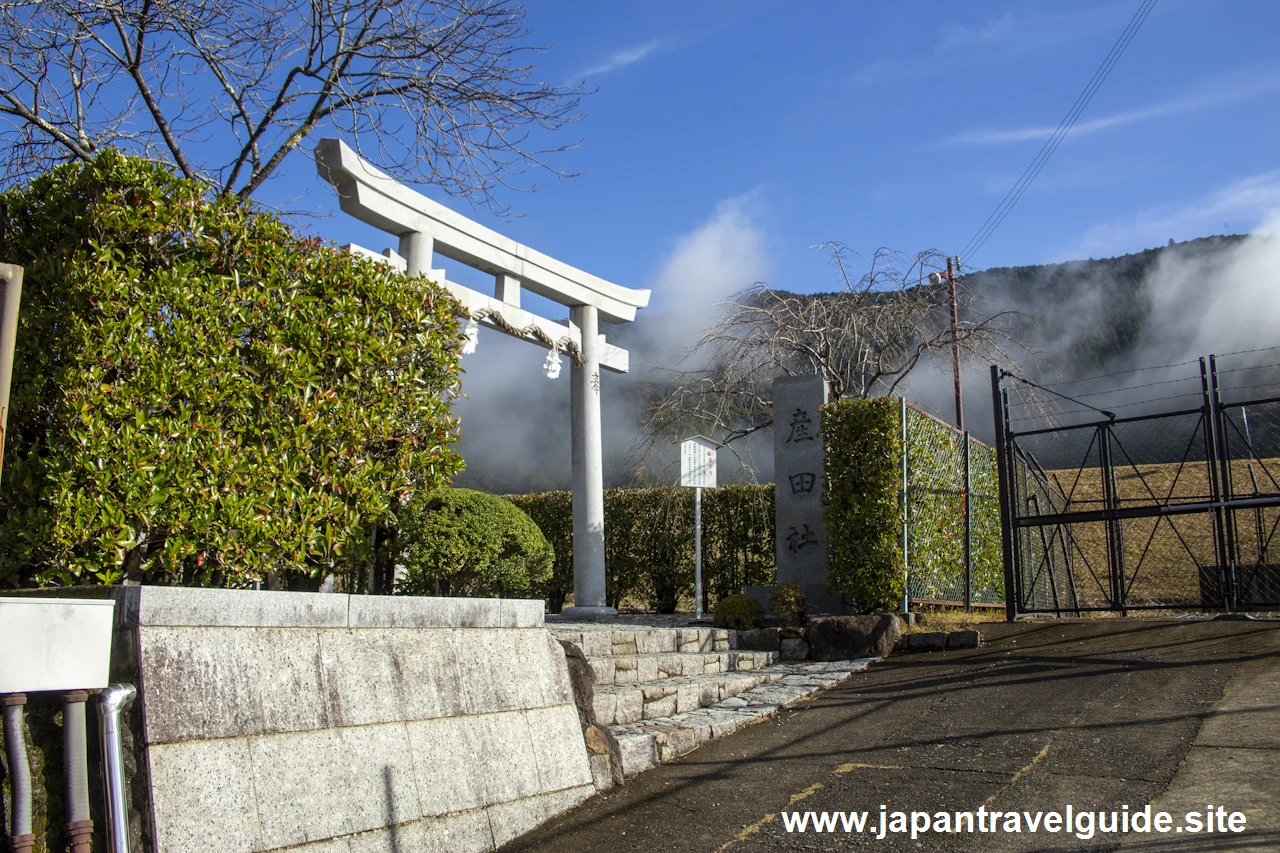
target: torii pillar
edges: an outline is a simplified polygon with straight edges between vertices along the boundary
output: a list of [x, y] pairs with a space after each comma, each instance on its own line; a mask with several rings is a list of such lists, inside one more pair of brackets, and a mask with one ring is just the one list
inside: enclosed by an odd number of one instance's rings
[[571, 418], [574, 566], [574, 606], [566, 609], [564, 615], [574, 618], [596, 618], [618, 612], [606, 604], [602, 448], [600, 390], [600, 362], [598, 324], [598, 311], [593, 305], [571, 307], [571, 322], [581, 333], [583, 366], [573, 365], [571, 376]]

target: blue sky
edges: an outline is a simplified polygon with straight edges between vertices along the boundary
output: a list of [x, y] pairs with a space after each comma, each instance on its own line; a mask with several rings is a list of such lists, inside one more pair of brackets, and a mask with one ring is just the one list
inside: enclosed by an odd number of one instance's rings
[[[1040, 149], [1138, 7], [1138, 0], [1113, 3], [771, 2], [531, 2], [533, 41], [554, 47], [541, 61], [541, 74], [554, 82], [584, 81], [597, 91], [583, 101], [587, 117], [557, 139], [583, 143], [554, 162], [583, 175], [566, 181], [532, 173], [538, 190], [502, 197], [521, 217], [504, 221], [428, 190], [429, 194], [533, 247], [620, 284], [654, 288], [654, 308], [667, 309], [691, 292], [723, 295], [761, 279], [798, 292], [834, 289], [836, 281], [817, 243], [840, 240], [865, 255], [880, 247], [958, 253]], [[1280, 205], [1280, 60], [1275, 55], [1280, 3], [1161, 0], [1065, 143], [980, 254], [964, 261], [982, 267], [1108, 256], [1213, 233], [1250, 231]], [[263, 199], [281, 201], [308, 193], [304, 206], [336, 210], [330, 191], [296, 155]], [[380, 249], [391, 241], [338, 213], [309, 225], [324, 237]], [[692, 251], [702, 263], [680, 263]]]

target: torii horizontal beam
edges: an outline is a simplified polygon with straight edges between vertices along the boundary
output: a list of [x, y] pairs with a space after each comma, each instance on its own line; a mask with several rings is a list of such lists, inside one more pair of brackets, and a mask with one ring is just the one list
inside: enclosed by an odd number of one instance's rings
[[398, 182], [370, 165], [339, 139], [325, 138], [316, 147], [317, 166], [322, 177], [334, 185], [339, 192], [341, 209], [359, 220], [397, 236], [415, 232], [431, 236], [435, 253], [496, 276], [509, 275], [530, 291], [567, 306], [591, 305], [598, 309], [600, 322], [613, 323], [634, 321], [636, 310], [648, 306], [650, 290], [625, 288], [559, 261], [472, 221]]

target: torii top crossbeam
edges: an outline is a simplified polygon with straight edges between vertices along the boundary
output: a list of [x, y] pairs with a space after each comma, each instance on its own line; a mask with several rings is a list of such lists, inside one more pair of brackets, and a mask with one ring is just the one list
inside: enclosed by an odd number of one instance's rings
[[[647, 306], [651, 291], [624, 287], [578, 269], [521, 244], [459, 214], [401, 184], [370, 165], [342, 141], [326, 137], [315, 148], [319, 173], [338, 189], [341, 209], [354, 217], [400, 238], [399, 255], [390, 255], [391, 262], [412, 274], [429, 273], [432, 252], [495, 276], [495, 293], [493, 298], [445, 280], [441, 282], [462, 301], [465, 308], [484, 322], [488, 311], [499, 311], [510, 328], [538, 326], [557, 339], [565, 335], [580, 345], [576, 331], [521, 310], [519, 293], [522, 288], [569, 307], [588, 305], [597, 308], [599, 322], [618, 323], [634, 320], [636, 310]], [[627, 372], [628, 364], [625, 351], [606, 345], [601, 367], [616, 372]]]
[[[633, 321], [637, 310], [648, 306], [649, 290], [627, 288], [594, 276], [523, 245], [461, 215], [407, 187], [370, 165], [341, 140], [326, 138], [316, 146], [316, 160], [320, 175], [336, 187], [343, 212], [399, 238], [399, 253], [388, 250], [380, 258], [411, 275], [423, 274], [437, 281], [459, 299], [471, 318], [501, 331], [558, 350], [574, 350], [571, 389], [572, 424], [575, 605], [573, 615], [588, 617], [611, 612], [605, 605], [602, 453], [600, 427], [600, 368], [625, 373], [629, 367], [627, 351], [605, 343], [597, 324]], [[446, 280], [443, 271], [431, 270], [432, 252], [495, 276], [493, 297]], [[519, 307], [522, 287], [571, 309], [568, 327], [531, 313]], [[350, 250], [374, 256], [371, 251], [352, 246]]]

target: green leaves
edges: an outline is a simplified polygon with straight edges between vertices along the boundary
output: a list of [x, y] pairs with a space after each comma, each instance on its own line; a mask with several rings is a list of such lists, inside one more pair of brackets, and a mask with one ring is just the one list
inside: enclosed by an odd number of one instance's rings
[[828, 585], [850, 597], [860, 613], [876, 612], [895, 603], [903, 593], [903, 559], [901, 549], [901, 478], [902, 446], [897, 399], [882, 397], [865, 400], [847, 398], [822, 407], [821, 432], [824, 442], [826, 481], [823, 494], [829, 562]]
[[[822, 418], [827, 481], [824, 495], [830, 563], [829, 585], [848, 594], [862, 613], [897, 605], [904, 592], [904, 556], [902, 552], [903, 443], [898, 399], [885, 397], [868, 400], [845, 399], [824, 407]], [[907, 510], [909, 571], [912, 597], [964, 600], [965, 499], [963, 452], [960, 433], [908, 406], [907, 413]], [[970, 459], [972, 486], [971, 548], [974, 601], [1002, 602], [1003, 589], [995, 457], [993, 449], [970, 439]]]
[[512, 596], [525, 593], [531, 585], [550, 577], [555, 552], [532, 520], [518, 508], [502, 498], [467, 489], [444, 488], [433, 492], [416, 492], [397, 513], [397, 545], [400, 549], [400, 561], [407, 571], [399, 587], [408, 594], [470, 596]]
[[450, 408], [459, 372], [455, 302], [431, 283], [407, 280], [375, 264], [297, 237], [277, 219], [229, 198], [207, 198], [201, 185], [177, 179], [156, 165], [107, 151], [90, 163], [65, 166], [2, 198], [8, 215], [0, 224], [12, 261], [26, 266], [6, 468], [0, 488], [0, 584], [112, 583], [127, 575], [153, 582], [245, 586], [274, 571], [295, 578], [363, 568], [371, 527], [391, 517], [393, 495], [441, 486], [462, 464], [453, 449], [457, 425]]
[[[678, 604], [692, 597], [694, 590], [694, 496], [691, 489], [669, 488], [608, 489], [605, 494], [606, 599], [614, 607], [629, 599], [659, 612], [674, 612]], [[706, 602], [715, 602], [751, 584], [771, 584], [776, 574], [774, 542], [774, 489], [772, 485], [731, 485], [703, 490], [703, 577]], [[556, 552], [553, 575], [538, 589], [552, 612], [559, 612], [572, 589], [572, 493], [558, 491], [528, 495], [510, 496], [506, 499], [525, 510], [547, 537]]]

